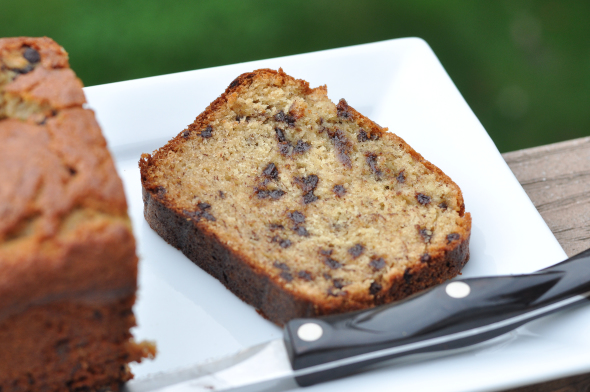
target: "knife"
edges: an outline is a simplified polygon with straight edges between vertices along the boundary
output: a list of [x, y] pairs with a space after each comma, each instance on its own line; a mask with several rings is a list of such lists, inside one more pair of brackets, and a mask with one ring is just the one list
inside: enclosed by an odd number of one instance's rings
[[123, 388], [123, 392], [272, 391], [283, 390], [320, 383], [349, 375], [376, 363], [401, 357], [448, 352], [477, 344], [499, 336], [533, 320], [566, 308], [585, 303], [590, 294], [590, 249], [560, 263], [530, 274], [458, 279], [447, 282], [398, 302], [366, 310], [311, 319], [293, 319], [285, 325], [283, 338], [249, 348], [229, 357], [176, 371], [127, 382]]

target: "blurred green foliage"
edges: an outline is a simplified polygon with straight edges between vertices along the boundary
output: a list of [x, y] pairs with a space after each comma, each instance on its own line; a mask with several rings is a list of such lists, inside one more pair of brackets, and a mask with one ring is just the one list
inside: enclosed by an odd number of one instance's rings
[[70, 52], [71, 65], [87, 86], [156, 75], [410, 36], [423, 37], [431, 46], [462, 93], [501, 151], [508, 151], [590, 135], [590, 129], [590, 0], [543, 1], [506, 0], [488, 1], [446, 1], [424, 0], [405, 1], [351, 0], [327, 1], [212, 0], [140, 1], [124, 0], [78, 1], [21, 0], [3, 3], [0, 8], [0, 36], [50, 36]]

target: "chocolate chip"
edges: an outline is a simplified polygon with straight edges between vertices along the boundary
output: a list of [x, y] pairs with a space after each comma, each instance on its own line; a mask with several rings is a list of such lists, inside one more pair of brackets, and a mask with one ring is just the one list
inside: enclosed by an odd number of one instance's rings
[[160, 186], [158, 186], [154, 189], [156, 197], [161, 198], [167, 193], [167, 191], [164, 187]]
[[305, 192], [303, 196], [303, 200], [304, 204], [309, 204], [319, 199], [313, 192], [317, 186], [319, 180], [318, 175], [312, 174], [306, 177], [296, 178], [295, 179], [296, 184]]
[[332, 287], [331, 287], [327, 290], [327, 294], [330, 296], [338, 297], [340, 296], [344, 296], [346, 295], [346, 291], [341, 291]]
[[197, 205], [198, 208], [203, 211], [211, 208], [211, 205], [208, 203], [203, 202], [199, 202]]
[[77, 174], [77, 170], [74, 168], [69, 166], [67, 167], [69, 172], [71, 176], [75, 176]]
[[413, 275], [411, 273], [409, 268], [406, 268], [404, 272], [403, 279], [404, 277], [405, 282], [408, 283], [411, 281]]
[[298, 140], [296, 144], [293, 149], [293, 152], [296, 153], [303, 153], [307, 151], [311, 148], [311, 144], [302, 140]]
[[202, 218], [204, 218], [210, 221], [216, 221], [216, 219], [213, 215], [206, 211], [206, 210], [211, 208], [210, 204], [206, 203], [198, 203], [197, 207], [201, 210], [199, 211], [191, 211], [183, 210], [183, 213], [198, 222]]
[[296, 120], [296, 118], [288, 114], [285, 114], [282, 110], [274, 116], [275, 121], [288, 123], [287, 124], [290, 126], [294, 126], [294, 124]]
[[347, 103], [344, 99], [340, 99], [340, 100], [337, 106], [337, 113], [338, 117], [346, 120], [353, 119], [354, 117], [353, 113]]
[[286, 192], [281, 190], [271, 190], [269, 194], [272, 199], [276, 200], [282, 197]]
[[304, 191], [302, 192], [313, 192], [316, 188], [318, 184], [319, 180], [318, 176], [314, 174], [312, 174], [306, 177], [295, 177], [295, 181], [298, 186]]
[[332, 190], [338, 197], [342, 197], [346, 192], [346, 190], [343, 185], [335, 185]]
[[290, 271], [290, 269], [288, 265], [282, 262], [276, 261], [273, 264], [274, 267], [286, 272]]
[[330, 256], [333, 252], [333, 250], [331, 249], [323, 250], [325, 249], [320, 249], [319, 253], [326, 256]]
[[323, 273], [323, 275], [322, 275], [324, 279], [328, 280], [332, 280], [332, 276], [331, 275], [327, 273]]
[[338, 289], [342, 289], [345, 285], [344, 283], [344, 279], [338, 278], [336, 279], [334, 279], [333, 282], [334, 287]]
[[351, 149], [351, 145], [344, 132], [338, 129], [332, 132], [328, 130], [329, 136], [334, 144], [337, 158], [346, 166], [350, 168], [352, 167], [351, 160], [349, 156]]
[[183, 215], [187, 216], [190, 218], [199, 222], [202, 216], [202, 212], [200, 211], [196, 211], [182, 210]]
[[421, 262], [425, 263], [429, 263], [431, 261], [431, 257], [428, 253], [424, 253], [426, 254], [421, 255], [420, 260]]
[[301, 226], [294, 226], [293, 229], [298, 235], [306, 237], [310, 235], [309, 234], [306, 228]]
[[360, 244], [355, 244], [355, 245], [348, 249], [348, 253], [352, 255], [355, 258], [359, 257], [364, 251], [365, 248]]
[[312, 280], [312, 276], [309, 272], [305, 271], [299, 271], [298, 273], [298, 277], [306, 281], [310, 281]]
[[405, 183], [406, 178], [405, 177], [404, 170], [401, 170], [396, 178], [399, 184], [400, 183]]
[[371, 170], [375, 175], [379, 176], [383, 173], [382, 172], [377, 166], [377, 155], [373, 153], [367, 153], [366, 156], [366, 161], [369, 166]]
[[458, 240], [460, 239], [460, 235], [457, 233], [451, 233], [446, 236], [448, 243], [451, 243], [453, 241]]
[[[264, 199], [269, 197], [275, 200], [276, 200], [282, 197], [286, 192], [281, 190], [271, 190], [256, 188], [255, 193], [258, 197], [260, 199]], [[269, 181], [267, 180], [266, 179], [264, 185]]]
[[38, 51], [30, 47], [27, 47], [23, 53], [23, 57], [30, 63], [36, 63], [40, 62], [41, 58], [41, 57]]
[[34, 69], [34, 66], [30, 64], [27, 64], [27, 65], [21, 68], [14, 68], [11, 70], [19, 74], [26, 74], [30, 72]]
[[275, 130], [277, 138], [280, 143], [286, 143], [287, 141], [284, 131], [280, 128], [276, 127]]
[[364, 129], [360, 129], [359, 133], [357, 135], [357, 140], [360, 142], [364, 142], [369, 140], [369, 139], [368, 135]]
[[188, 130], [184, 130], [181, 134], [182, 137], [186, 139], [188, 139], [190, 135], [190, 130], [186, 129]]
[[372, 259], [369, 263], [369, 267], [370, 266], [376, 271], [380, 270], [385, 267], [386, 264], [384, 259], [380, 257], [381, 258], [376, 258]]
[[259, 199], [269, 198], [268, 197], [270, 196], [270, 192], [267, 190], [258, 190], [254, 193], [256, 193]]
[[233, 88], [239, 85], [240, 83], [239, 79], [240, 79], [239, 77], [237, 78], [233, 81], [231, 83], [229, 86], [229, 88]]
[[210, 221], [216, 221], [216, 218], [208, 212], [203, 212], [202, 215], [202, 217]]
[[374, 281], [373, 281], [370, 286], [369, 288], [369, 292], [371, 295], [375, 295], [382, 290], [382, 285]]
[[417, 193], [416, 196], [415, 196], [418, 202], [423, 205], [427, 205], [430, 204], [431, 200], [430, 196], [425, 195], [421, 193]]
[[269, 163], [265, 168], [263, 171], [263, 175], [267, 177], [275, 180], [278, 179], [279, 172], [274, 163]]
[[443, 202], [439, 204], [438, 207], [442, 209], [447, 209], [448, 207], [446, 203], [447, 202]]
[[225, 199], [225, 193], [223, 191], [219, 190], [218, 192], [219, 196], [221, 199]]
[[287, 214], [290, 219], [295, 223], [302, 223], [305, 221], [305, 217], [301, 212], [297, 211], [292, 211], [294, 212], [290, 212]]
[[342, 267], [342, 264], [335, 260], [330, 257], [326, 257], [323, 261], [325, 265], [332, 269], [337, 269]]
[[421, 236], [424, 242], [429, 243], [432, 237], [433, 233], [432, 231], [426, 228], [419, 228], [419, 233]]
[[305, 194], [304, 193], [303, 200], [304, 204], [308, 204], [318, 200], [318, 197], [312, 191]]
[[276, 230], [283, 230], [284, 228], [284, 226], [280, 224], [275, 223], [271, 223], [269, 226], [269, 229], [273, 231]]
[[288, 239], [283, 239], [278, 236], [274, 236], [271, 240], [271, 242], [275, 242], [278, 243], [281, 248], [286, 248], [290, 246], [291, 245], [291, 241]]
[[279, 143], [278, 148], [279, 146], [279, 151], [282, 155], [286, 156], [290, 156], [292, 147], [289, 143]]
[[200, 136], [204, 138], [208, 138], [212, 137], [212, 132], [213, 130], [211, 126], [209, 124], [204, 131], [203, 129], [200, 134]]
[[293, 280], [293, 276], [288, 272], [281, 272], [279, 276], [288, 282], [291, 282]]
[[285, 122], [286, 121], [285, 114], [281, 109], [274, 117], [275, 121], [281, 122]]
[[60, 339], [55, 345], [55, 349], [57, 354], [60, 358], [61, 359], [65, 360], [65, 356], [69, 353], [71, 349], [70, 347], [70, 343], [68, 339]]

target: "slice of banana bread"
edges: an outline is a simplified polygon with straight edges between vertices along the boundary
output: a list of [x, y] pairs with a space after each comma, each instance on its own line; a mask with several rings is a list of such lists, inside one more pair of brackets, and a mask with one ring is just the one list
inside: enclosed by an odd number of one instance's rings
[[457, 275], [469, 258], [470, 214], [465, 212], [461, 190], [444, 173], [417, 153], [400, 138], [363, 116], [342, 100], [336, 106], [328, 99], [325, 85], [311, 90], [307, 82], [290, 77], [282, 71], [263, 69], [241, 75], [186, 129], [152, 155], [143, 154], [140, 164], [146, 220], [161, 236], [273, 322], [281, 325], [290, 319], [357, 310], [400, 299]]
[[0, 391], [77, 391], [118, 390], [120, 383], [132, 378], [127, 364], [153, 354], [152, 344], [135, 344], [129, 331], [135, 324], [132, 308], [135, 299], [137, 264], [134, 241], [123, 188], [93, 112], [81, 106], [86, 102], [81, 83], [69, 67], [67, 53], [50, 38], [0, 38]]

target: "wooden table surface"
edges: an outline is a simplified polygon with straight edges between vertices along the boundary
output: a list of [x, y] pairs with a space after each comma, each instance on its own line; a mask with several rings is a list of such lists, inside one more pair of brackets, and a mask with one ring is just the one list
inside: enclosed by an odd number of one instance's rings
[[[501, 154], [550, 228], [568, 256], [572, 256], [590, 247], [590, 137], [586, 137], [559, 143]], [[590, 373], [574, 376], [508, 390], [512, 392], [583, 392], [590, 391]]]

